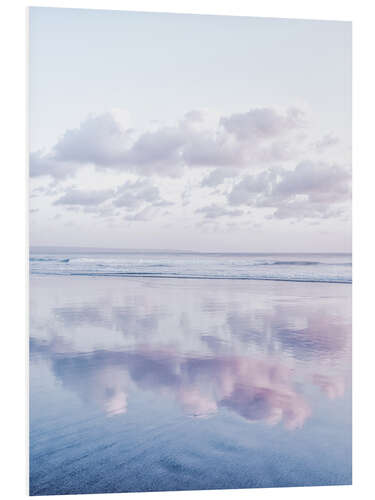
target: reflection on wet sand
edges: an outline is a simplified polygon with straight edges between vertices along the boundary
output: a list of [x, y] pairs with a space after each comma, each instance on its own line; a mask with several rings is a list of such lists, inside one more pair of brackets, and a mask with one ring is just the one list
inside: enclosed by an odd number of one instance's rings
[[42, 276], [30, 276], [30, 489], [31, 495], [238, 488], [343, 484], [351, 484], [351, 287], [346, 285], [208, 280]]
[[98, 404], [109, 416], [126, 412], [128, 401], [128, 389], [130, 384], [140, 390], [150, 390], [167, 394], [178, 402], [187, 414], [200, 417], [212, 415], [221, 407], [228, 408], [250, 421], [261, 420], [273, 425], [283, 420], [286, 427], [290, 429], [302, 426], [310, 411], [308, 403], [294, 389], [293, 370], [271, 360], [258, 360], [247, 357], [233, 356], [204, 359], [186, 357], [182, 358], [171, 352], [166, 353], [161, 351], [128, 353], [95, 353], [88, 356], [56, 357], [49, 350], [44, 350], [44, 354], [51, 355], [53, 371], [67, 389], [74, 391], [86, 402]]
[[[243, 295], [239, 301], [236, 293], [227, 295], [208, 287], [200, 297], [192, 290], [182, 293], [173, 289], [173, 302], [158, 303], [157, 296], [138, 284], [138, 289], [124, 287], [111, 303], [95, 295], [83, 305], [75, 302], [47, 308], [32, 324], [31, 357], [39, 355], [49, 360], [54, 374], [65, 388], [77, 394], [84, 403], [97, 405], [109, 416], [126, 413], [134, 391], [148, 391], [170, 397], [187, 415], [203, 417], [215, 415], [221, 409], [230, 410], [250, 422], [259, 421], [272, 425], [281, 423], [290, 430], [302, 427], [314, 410], [311, 400], [305, 393], [306, 386], [318, 388], [329, 400], [343, 396], [346, 384], [350, 383], [350, 321], [344, 314], [336, 315], [334, 296], [323, 302], [318, 294], [315, 300], [287, 300], [274, 302], [269, 296], [258, 293], [255, 302], [249, 302], [243, 310]], [[172, 293], [167, 287], [166, 294]]]

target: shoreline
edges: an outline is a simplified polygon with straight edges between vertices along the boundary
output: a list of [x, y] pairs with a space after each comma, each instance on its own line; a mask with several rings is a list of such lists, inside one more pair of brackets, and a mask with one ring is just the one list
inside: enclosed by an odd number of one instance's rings
[[145, 274], [115, 273], [60, 273], [37, 273], [29, 273], [29, 277], [35, 276], [44, 277], [82, 277], [95, 278], [99, 277], [108, 278], [138, 278], [165, 279], [178, 280], [182, 279], [189, 280], [209, 280], [246, 281], [269, 282], [301, 283], [335, 284], [353, 285], [352, 281], [338, 281], [295, 279], [273, 278], [237, 277], [211, 276], [173, 276]]

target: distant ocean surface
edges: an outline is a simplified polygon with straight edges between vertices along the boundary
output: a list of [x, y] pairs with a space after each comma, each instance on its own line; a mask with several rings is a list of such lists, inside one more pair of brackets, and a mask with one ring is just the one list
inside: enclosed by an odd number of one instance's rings
[[352, 254], [312, 253], [210, 253], [175, 251], [115, 250], [106, 250], [63, 248], [48, 248], [36, 247], [30, 249], [30, 273], [34, 275], [114, 276], [171, 278], [235, 279], [315, 282], [352, 283]]

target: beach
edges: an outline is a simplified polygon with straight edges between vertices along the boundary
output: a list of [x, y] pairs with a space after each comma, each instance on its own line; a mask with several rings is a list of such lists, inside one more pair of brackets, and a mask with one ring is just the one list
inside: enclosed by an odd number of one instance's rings
[[30, 495], [298, 486], [351, 484], [351, 283], [235, 279], [173, 278], [142, 276], [61, 275], [35, 273], [30, 276]]
[[44, 495], [351, 485], [352, 478], [352, 22], [287, 18], [235, 15], [194, 14], [32, 7], [28, 13], [28, 184], [29, 367], [29, 494]]

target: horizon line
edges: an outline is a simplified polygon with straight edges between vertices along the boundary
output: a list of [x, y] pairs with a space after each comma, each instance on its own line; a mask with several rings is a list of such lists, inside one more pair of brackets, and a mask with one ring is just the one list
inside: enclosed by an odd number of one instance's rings
[[311, 252], [303, 251], [231, 251], [209, 250], [196, 250], [165, 248], [139, 248], [107, 247], [63, 245], [29, 245], [29, 252], [36, 249], [75, 250], [103, 251], [132, 252], [140, 251], [145, 252], [171, 252], [186, 253], [223, 254], [347, 254], [352, 255], [352, 251], [315, 251]]

